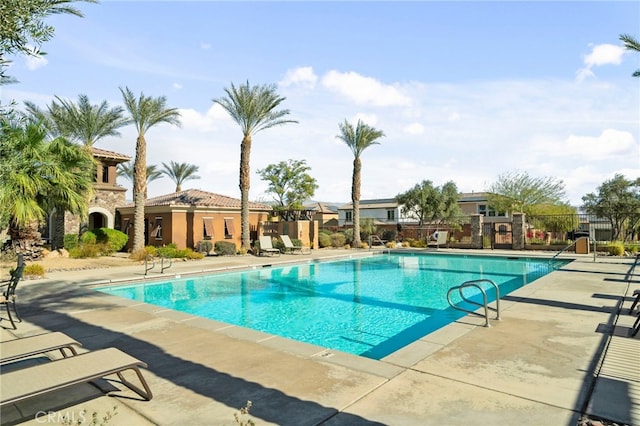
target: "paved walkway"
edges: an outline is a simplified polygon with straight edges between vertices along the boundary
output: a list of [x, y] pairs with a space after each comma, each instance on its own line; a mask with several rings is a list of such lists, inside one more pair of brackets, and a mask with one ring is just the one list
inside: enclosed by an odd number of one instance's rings
[[[258, 425], [515, 425], [576, 425], [582, 413], [623, 424], [640, 425], [640, 378], [638, 374], [640, 336], [628, 337], [635, 317], [628, 314], [633, 289], [640, 288], [640, 267], [634, 271], [636, 259], [576, 256], [574, 262], [502, 298], [502, 320], [485, 329], [480, 318], [465, 317], [378, 361], [372, 360], [106, 295], [92, 290], [91, 284], [143, 278], [143, 266], [49, 273], [45, 280], [25, 281], [19, 288], [21, 314], [24, 319], [16, 331], [0, 330], [1, 340], [59, 330], [81, 341], [87, 350], [115, 346], [148, 363], [149, 367], [144, 373], [155, 395], [151, 401], [143, 401], [115, 380], [100, 381], [101, 390], [119, 390], [110, 398], [89, 384], [1, 409], [1, 423], [40, 425], [63, 417], [76, 421], [95, 413], [100, 418], [116, 412], [109, 425], [232, 425], [251, 419]], [[357, 251], [318, 251], [309, 256], [291, 255], [271, 258], [243, 257], [208, 258], [202, 261], [176, 263], [162, 275], [184, 274], [348, 255], [368, 255]], [[239, 413], [249, 400], [253, 403], [248, 416]], [[510, 256], [533, 256], [529, 253], [505, 252]], [[160, 275], [151, 270], [149, 280]]]

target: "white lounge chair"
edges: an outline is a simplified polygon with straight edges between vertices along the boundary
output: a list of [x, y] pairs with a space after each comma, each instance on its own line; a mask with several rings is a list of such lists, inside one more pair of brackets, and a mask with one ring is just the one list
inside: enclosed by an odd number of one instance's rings
[[53, 332], [5, 341], [0, 343], [0, 364], [8, 363], [33, 356], [59, 351], [64, 358], [70, 355], [65, 351], [69, 351], [71, 355], [78, 355], [76, 348], [82, 347], [81, 343], [61, 332]]
[[[56, 391], [63, 390], [75, 385], [86, 383], [111, 375], [115, 373], [123, 384], [146, 400], [152, 400], [152, 393], [139, 368], [148, 366], [145, 363], [115, 348], [108, 348], [89, 352], [42, 364], [2, 373], [2, 385], [0, 389], [0, 406], [11, 404]], [[122, 373], [127, 370], [134, 370], [143, 388], [142, 389], [125, 379]]]
[[259, 254], [272, 255], [276, 254], [280, 255], [280, 250], [277, 249], [272, 246], [272, 241], [270, 236], [261, 236], [259, 239], [260, 248], [259, 249]]
[[280, 237], [285, 247], [285, 253], [291, 253], [310, 254], [310, 250], [306, 247], [299, 246], [295, 246], [288, 235], [281, 235]]
[[427, 245], [430, 247], [434, 246], [438, 249], [440, 245], [446, 245], [448, 233], [447, 231], [435, 231], [431, 236]]

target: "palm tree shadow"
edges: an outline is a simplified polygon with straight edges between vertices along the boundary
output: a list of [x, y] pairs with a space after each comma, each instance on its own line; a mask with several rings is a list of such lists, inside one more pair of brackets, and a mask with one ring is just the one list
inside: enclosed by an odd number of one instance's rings
[[[248, 401], [253, 401], [250, 416], [281, 425], [320, 425], [331, 419], [331, 424], [360, 425], [381, 425], [356, 415], [341, 413], [335, 407], [326, 407], [313, 401], [305, 400], [287, 394], [277, 389], [238, 377], [206, 365], [176, 356], [149, 342], [134, 337], [123, 332], [110, 330], [104, 326], [87, 323], [74, 317], [72, 312], [87, 310], [100, 310], [106, 315], [101, 317], [101, 322], [108, 322], [109, 309], [116, 306], [107, 302], [100, 301], [101, 293], [75, 287], [65, 291], [42, 294], [43, 286], [31, 286], [21, 295], [22, 304], [21, 315], [30, 323], [50, 331], [60, 331], [83, 343], [85, 348], [91, 350], [112, 346], [116, 347], [147, 363], [153, 374], [178, 386], [238, 410], [244, 407]], [[155, 398], [149, 404], [157, 403]], [[230, 419], [220, 419], [230, 423]], [[216, 419], [206, 419], [210, 422]]]

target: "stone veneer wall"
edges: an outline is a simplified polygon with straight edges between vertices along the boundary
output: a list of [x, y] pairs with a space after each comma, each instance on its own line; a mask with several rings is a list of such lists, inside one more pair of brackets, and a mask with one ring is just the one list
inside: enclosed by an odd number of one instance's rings
[[512, 224], [512, 239], [513, 243], [512, 248], [515, 250], [524, 250], [525, 246], [526, 226], [525, 213], [513, 213], [512, 216], [513, 219]]
[[483, 249], [483, 216], [479, 214], [474, 214], [470, 216], [471, 228], [471, 248], [476, 249]]
[[[115, 219], [117, 207], [121, 206], [125, 204], [125, 199], [126, 189], [119, 187], [115, 189], [102, 189], [96, 188], [93, 201], [89, 205], [89, 211], [93, 207], [100, 207], [110, 212]], [[80, 218], [67, 212], [65, 215], [65, 219], [64, 234], [79, 233], [86, 229], [81, 229], [81, 226], [86, 226], [86, 222], [81, 222]]]

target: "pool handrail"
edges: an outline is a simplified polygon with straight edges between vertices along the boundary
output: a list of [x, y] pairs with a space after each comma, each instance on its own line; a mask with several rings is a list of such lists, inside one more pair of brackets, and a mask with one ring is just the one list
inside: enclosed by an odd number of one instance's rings
[[[489, 279], [478, 279], [474, 280], [466, 281], [458, 286], [455, 286], [449, 289], [447, 293], [447, 300], [450, 306], [458, 310], [474, 315], [480, 316], [485, 318], [485, 327], [490, 327], [489, 316], [488, 310], [496, 311], [496, 320], [501, 320], [499, 302], [500, 298], [499, 289], [495, 282]], [[451, 300], [451, 293], [457, 289], [462, 300], [470, 304], [475, 305], [480, 307], [484, 307], [484, 315], [455, 305]], [[491, 284], [495, 288], [496, 294], [496, 307], [494, 308], [488, 305], [486, 292], [478, 283], [482, 282], [486, 282]], [[465, 297], [462, 290], [467, 287], [475, 287], [480, 291], [483, 297], [483, 303], [481, 304]]]

